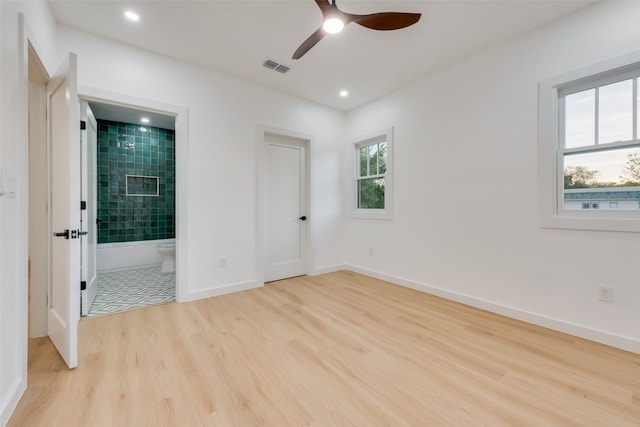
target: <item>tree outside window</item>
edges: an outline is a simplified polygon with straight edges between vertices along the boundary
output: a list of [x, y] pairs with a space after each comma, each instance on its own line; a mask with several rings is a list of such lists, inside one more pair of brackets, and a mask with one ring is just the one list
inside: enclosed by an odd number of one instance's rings
[[385, 209], [385, 185], [386, 163], [386, 141], [363, 146], [359, 148], [360, 169], [358, 180], [358, 209]]

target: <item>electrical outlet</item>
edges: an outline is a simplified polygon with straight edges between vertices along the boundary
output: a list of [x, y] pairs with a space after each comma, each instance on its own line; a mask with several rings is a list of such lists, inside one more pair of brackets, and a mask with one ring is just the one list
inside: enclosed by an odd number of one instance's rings
[[614, 288], [611, 286], [602, 285], [598, 285], [598, 300], [601, 301], [611, 303], [615, 302], [614, 301]]
[[227, 264], [227, 258], [225, 257], [221, 257], [219, 260], [219, 264], [220, 268], [226, 268]]

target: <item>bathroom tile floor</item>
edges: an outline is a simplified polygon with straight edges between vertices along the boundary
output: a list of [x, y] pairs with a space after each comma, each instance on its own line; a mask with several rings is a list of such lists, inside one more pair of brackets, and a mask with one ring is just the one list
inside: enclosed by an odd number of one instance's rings
[[97, 295], [89, 311], [88, 316], [103, 315], [140, 308], [175, 300], [175, 272], [167, 273], [160, 273], [160, 265], [156, 266], [115, 272], [101, 273], [97, 274]]

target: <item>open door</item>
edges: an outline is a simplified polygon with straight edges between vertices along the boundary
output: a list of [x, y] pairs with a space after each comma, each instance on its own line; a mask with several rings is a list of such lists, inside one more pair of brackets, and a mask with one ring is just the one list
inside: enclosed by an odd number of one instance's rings
[[96, 175], [97, 163], [97, 121], [87, 101], [83, 100], [80, 103], [81, 137], [81, 227], [81, 315], [86, 316], [97, 294], [96, 271], [97, 227], [96, 221], [97, 197], [97, 180]]
[[77, 65], [76, 55], [71, 52], [47, 85], [47, 106], [48, 114], [47, 123], [49, 147], [50, 174], [50, 218], [53, 234], [50, 238], [50, 276], [47, 307], [48, 335], [69, 368], [77, 367], [77, 330], [80, 313], [80, 178], [80, 128], [76, 73]]

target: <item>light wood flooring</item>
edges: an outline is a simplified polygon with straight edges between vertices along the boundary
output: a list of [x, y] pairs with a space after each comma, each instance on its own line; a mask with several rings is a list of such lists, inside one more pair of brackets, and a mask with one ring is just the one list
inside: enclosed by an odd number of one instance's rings
[[640, 426], [640, 356], [521, 322], [349, 272], [340, 272], [314, 277], [301, 277], [268, 284], [263, 288], [182, 304], [172, 303], [120, 314], [80, 320], [79, 368], [68, 371], [47, 338], [29, 341], [29, 387], [8, 426], [321, 426]]

